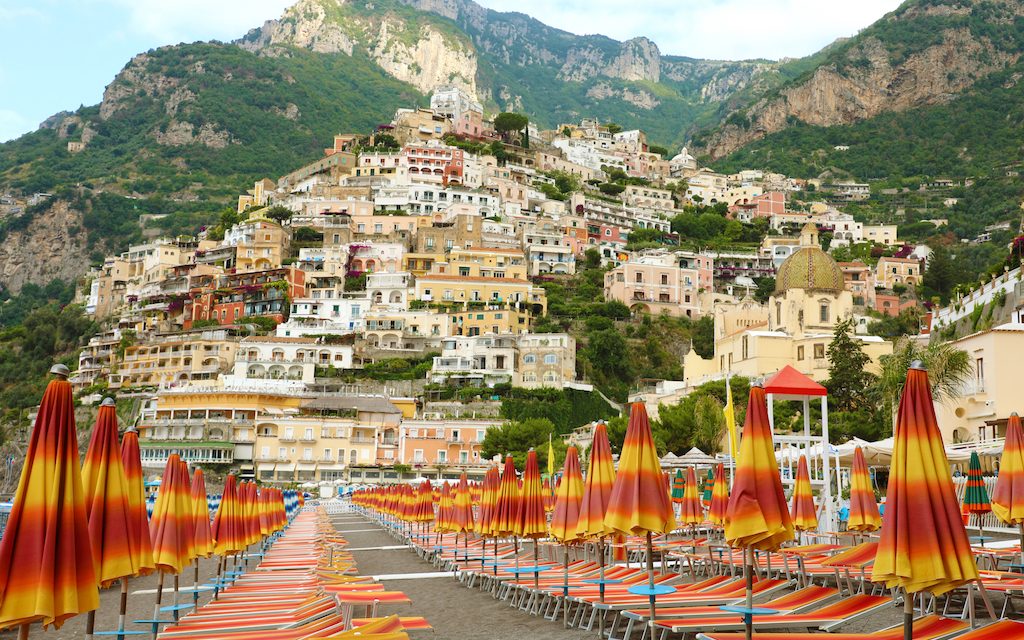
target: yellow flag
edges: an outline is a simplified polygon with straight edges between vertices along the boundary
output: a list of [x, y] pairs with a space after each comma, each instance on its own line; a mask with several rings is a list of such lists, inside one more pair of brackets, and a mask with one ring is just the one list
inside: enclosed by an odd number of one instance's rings
[[723, 411], [728, 431], [730, 450], [731, 455], [734, 461], [738, 460], [738, 446], [739, 440], [737, 431], [733, 399], [728, 376], [726, 382], [727, 397]]
[[553, 435], [549, 434], [549, 441], [547, 463], [547, 472], [549, 477], [553, 478], [555, 470], [555, 466], [554, 453], [552, 441], [552, 436]]

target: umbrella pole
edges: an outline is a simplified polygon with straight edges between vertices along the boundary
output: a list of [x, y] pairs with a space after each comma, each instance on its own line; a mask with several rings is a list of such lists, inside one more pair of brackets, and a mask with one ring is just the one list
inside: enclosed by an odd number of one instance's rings
[[[156, 597], [156, 601], [154, 606], [153, 621], [159, 620], [160, 607], [162, 599], [164, 583], [165, 573], [160, 570], [158, 581]], [[153, 628], [153, 638], [155, 639], [157, 635], [159, 624], [154, 621]]]
[[538, 539], [534, 537], [534, 570], [533, 572], [535, 585], [535, 589], [539, 589], [539, 571], [538, 573], [539, 562]]
[[225, 559], [223, 554], [219, 556], [217, 571], [216, 574], [216, 578], [214, 582], [213, 600], [217, 599], [220, 589], [223, 573]]
[[[493, 566], [493, 575], [495, 576], [497, 575], [498, 557], [498, 538], [496, 534], [494, 541], [493, 550], [494, 563]], [[1022, 536], [1024, 536], [1024, 529], [1022, 529]]]
[[88, 611], [87, 615], [85, 637], [89, 640], [93, 638], [95, 630], [95, 609]]
[[1021, 556], [1021, 562], [1024, 563], [1024, 519], [1019, 524], [1018, 522], [1020, 536]]
[[568, 566], [569, 562], [568, 557], [568, 545], [563, 544], [563, 628], [568, 628], [568, 614], [567, 603], [568, 585], [569, 573]]
[[600, 581], [599, 586], [599, 598], [601, 603], [604, 604], [605, 588], [605, 557], [603, 541], [604, 542], [603, 538], [599, 538], [597, 547], [599, 562], [599, 577]]
[[28, 640], [29, 636], [29, 630], [30, 624], [23, 624], [19, 626], [18, 635], [18, 640]]
[[514, 549], [514, 557], [516, 573], [517, 578], [519, 575], [519, 569], [518, 542], [518, 536], [514, 535], [513, 537]]
[[[656, 597], [654, 594], [654, 580], [653, 551], [652, 534], [649, 530], [646, 535], [647, 570], [648, 574], [648, 586], [651, 592], [649, 595], [650, 619], [650, 623], [652, 626], [656, 618], [655, 613], [656, 604], [655, 603]], [[653, 625], [652, 632], [653, 634]]]
[[126, 614], [128, 595], [128, 578], [126, 577], [121, 579], [120, 601], [118, 623], [118, 640], [123, 640], [124, 636], [120, 632], [125, 631]]
[[177, 600], [179, 592], [179, 574], [175, 572], [173, 582], [172, 607], [172, 616], [175, 621], [177, 621], [179, 617], [179, 614], [177, 606], [178, 604]]
[[199, 578], [199, 560], [198, 555], [195, 559], [194, 568], [193, 595], [193, 601], [194, 607], [198, 608]]
[[913, 624], [914, 610], [913, 597], [910, 593], [905, 591], [904, 598], [904, 632], [903, 634], [904, 640], [912, 640], [913, 632]]
[[745, 629], [745, 636], [746, 640], [751, 640], [753, 631], [752, 616], [751, 612], [753, 605], [753, 568], [754, 556], [753, 547], [747, 546], [744, 553], [745, 559], [745, 589], [746, 595], [745, 604], [747, 611], [744, 615]]

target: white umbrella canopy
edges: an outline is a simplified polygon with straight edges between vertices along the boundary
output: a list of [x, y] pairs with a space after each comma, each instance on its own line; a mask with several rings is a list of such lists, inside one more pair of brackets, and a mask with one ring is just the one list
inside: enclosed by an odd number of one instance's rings
[[681, 456], [676, 459], [679, 466], [711, 467], [718, 463], [716, 458], [707, 454], [697, 447], [693, 447]]

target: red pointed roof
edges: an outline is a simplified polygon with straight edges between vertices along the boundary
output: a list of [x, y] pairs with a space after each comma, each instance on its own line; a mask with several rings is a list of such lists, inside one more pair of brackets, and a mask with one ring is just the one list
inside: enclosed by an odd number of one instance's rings
[[770, 394], [777, 395], [804, 396], [827, 396], [826, 388], [795, 369], [791, 366], [787, 365], [777, 373], [765, 382], [765, 391]]

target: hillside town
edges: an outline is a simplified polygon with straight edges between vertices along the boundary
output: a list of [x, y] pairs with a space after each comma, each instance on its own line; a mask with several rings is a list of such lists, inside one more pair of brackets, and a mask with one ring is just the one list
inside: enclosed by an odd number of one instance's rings
[[[195, 237], [157, 238], [111, 257], [89, 274], [86, 310], [103, 328], [82, 351], [71, 382], [87, 403], [110, 391], [138, 400], [143, 465], [157, 471], [174, 451], [189, 462], [218, 465], [268, 483], [385, 482], [426, 475], [437, 478], [482, 477], [491, 461], [481, 454], [486, 432], [504, 423], [495, 388], [553, 389], [600, 395], [614, 408], [624, 399], [606, 398], [577, 364], [578, 339], [569, 332], [535, 331], [548, 311], [546, 284], [571, 277], [586, 264], [603, 270], [603, 298], [620, 303], [634, 316], [648, 314], [713, 321], [713, 353], [686, 352], [680, 380], [644, 380], [627, 399], [644, 401], [656, 417], [659, 405], [676, 403], [700, 385], [734, 375], [757, 378], [791, 367], [819, 382], [830, 375], [826, 350], [838, 323], [850, 320], [874, 373], [894, 344], [867, 331], [871, 320], [921, 307], [913, 293], [927, 268], [928, 246], [901, 243], [896, 225], [860, 223], [841, 209], [867, 187], [853, 183], [829, 185], [823, 200], [791, 207], [791, 194], [808, 190], [807, 182], [756, 170], [725, 176], [699, 166], [685, 148], [669, 159], [651, 149], [643, 132], [585, 120], [538, 132], [530, 123], [487, 120], [479, 102], [457, 87], [434, 92], [428, 108], [401, 109], [371, 134], [340, 133], [322, 157], [283, 176], [258, 180], [240, 196], [230, 223], [207, 227]], [[724, 220], [762, 233], [744, 246], [683, 249], [671, 220], [694, 207], [724, 207]], [[825, 233], [829, 250], [865, 243], [875, 246], [873, 265], [859, 260], [839, 262], [822, 247]], [[967, 440], [977, 434], [977, 421], [958, 420], [955, 436]], [[366, 376], [397, 363], [410, 375]], [[927, 314], [919, 332], [927, 340], [932, 316]], [[1000, 341], [1003, 329], [976, 340]], [[949, 309], [934, 316], [949, 325]]]

